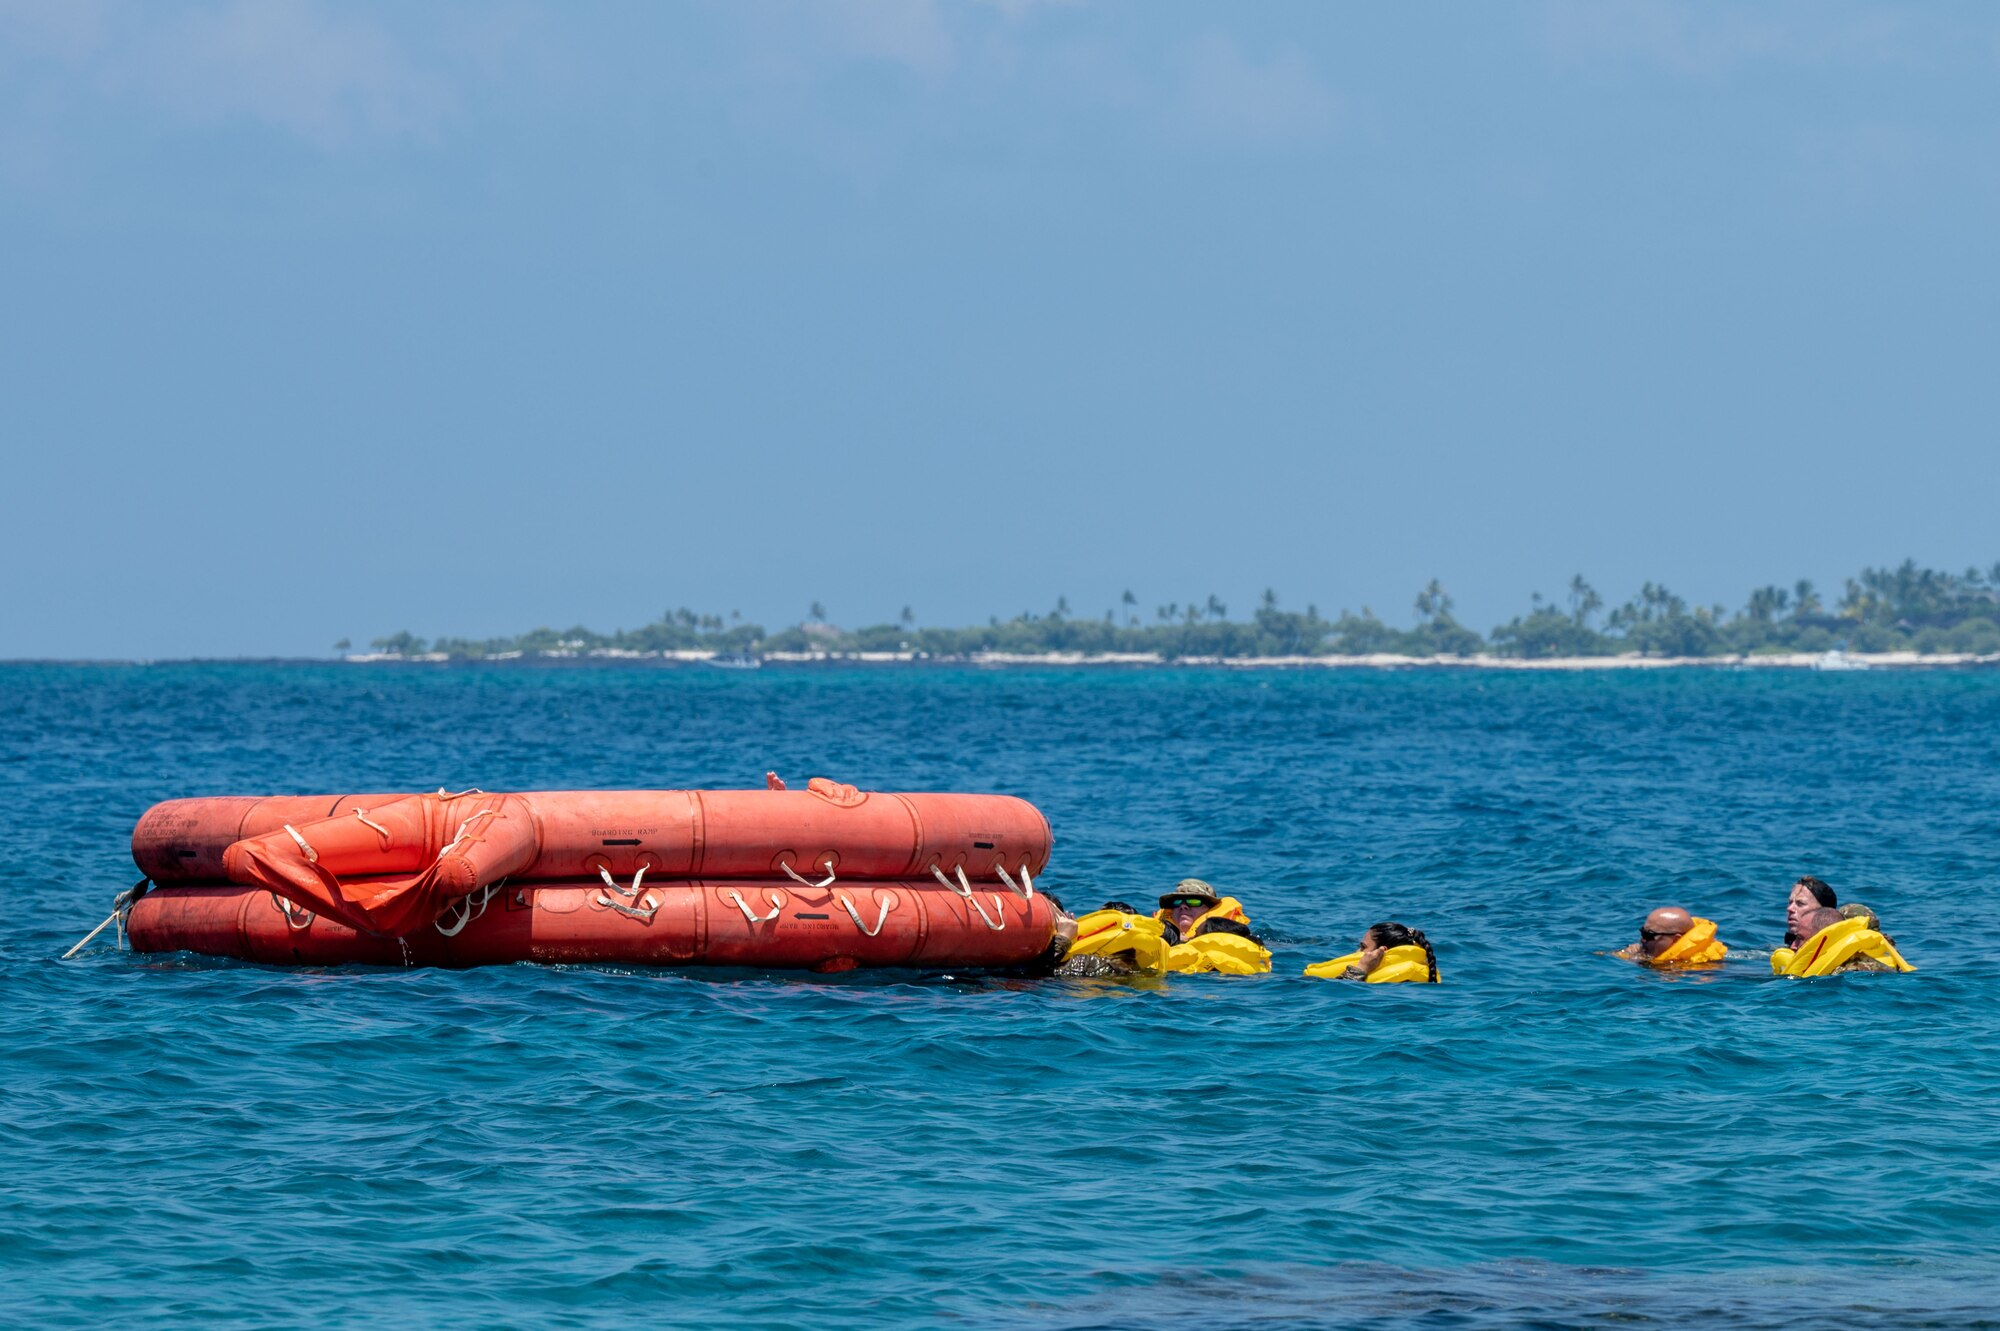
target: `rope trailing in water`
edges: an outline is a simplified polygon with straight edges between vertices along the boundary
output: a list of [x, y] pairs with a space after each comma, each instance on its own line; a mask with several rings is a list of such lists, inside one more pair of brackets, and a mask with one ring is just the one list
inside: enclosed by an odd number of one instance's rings
[[114, 908], [111, 914], [64, 954], [61, 959], [68, 960], [75, 956], [107, 927], [117, 922], [121, 950], [123, 945], [124, 921], [132, 906], [145, 892], [151, 884], [150, 878], [140, 880], [133, 887], [114, 896]]

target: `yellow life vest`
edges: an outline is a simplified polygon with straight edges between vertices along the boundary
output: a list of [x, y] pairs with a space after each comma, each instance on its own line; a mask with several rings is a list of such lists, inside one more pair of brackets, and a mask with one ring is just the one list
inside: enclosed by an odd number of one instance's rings
[[1902, 973], [1916, 969], [1905, 961], [1885, 936], [1870, 927], [1867, 917], [1855, 917], [1838, 922], [1821, 930], [1796, 949], [1778, 948], [1770, 955], [1773, 975], [1793, 977], [1815, 977], [1828, 975], [1857, 956], [1867, 956]]
[[1078, 918], [1077, 936], [1066, 957], [1097, 955], [1111, 957], [1128, 954], [1134, 970], [1155, 974], [1167, 971], [1168, 946], [1163, 935], [1164, 927], [1158, 919], [1117, 911], [1099, 910]]
[[1647, 958], [1642, 953], [1637, 957], [1642, 963], [1657, 967], [1692, 966], [1720, 961], [1726, 956], [1728, 948], [1716, 938], [1717, 927], [1714, 922], [1700, 917], [1694, 917], [1693, 926], [1658, 956]]
[[[1387, 949], [1377, 967], [1364, 978], [1367, 983], [1430, 982], [1430, 963], [1424, 948], [1410, 943]], [[1351, 967], [1359, 963], [1362, 953], [1356, 952], [1308, 966], [1303, 973], [1312, 978], [1338, 979]]]
[[1198, 936], [1172, 946], [1167, 953], [1166, 970], [1176, 973], [1217, 973], [1235, 975], [1265, 974], [1271, 971], [1271, 953], [1253, 939], [1238, 934], [1217, 932]]

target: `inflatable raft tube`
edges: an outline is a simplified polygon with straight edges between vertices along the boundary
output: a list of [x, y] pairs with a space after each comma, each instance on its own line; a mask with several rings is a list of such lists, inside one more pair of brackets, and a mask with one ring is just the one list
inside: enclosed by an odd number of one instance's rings
[[[842, 879], [923, 879], [933, 866], [953, 875], [961, 868], [974, 881], [996, 882], [1022, 868], [1038, 875], [1047, 864], [1052, 840], [1048, 822], [1032, 804], [1014, 797], [989, 794], [868, 792], [816, 777], [805, 790], [532, 792], [513, 796], [529, 808], [535, 828], [535, 854], [519, 876], [532, 879], [597, 878], [603, 872], [626, 881], [643, 869], [649, 878], [784, 878], [781, 865], [814, 880], [834, 868]], [[411, 797], [407, 794], [178, 798], [155, 805], [141, 817], [132, 836], [132, 854], [139, 870], [161, 885], [227, 880], [223, 853], [230, 845], [336, 816], [359, 814]]]
[[134, 950], [150, 953], [181, 951], [273, 964], [465, 967], [514, 962], [719, 966], [837, 971], [863, 967], [1009, 968], [1031, 963], [1048, 951], [1055, 933], [1055, 908], [1047, 897], [976, 888], [969, 897], [929, 881], [844, 882], [821, 890], [767, 877], [759, 880], [646, 883], [629, 899], [599, 883], [512, 881], [462, 900], [431, 926], [399, 938], [362, 932], [310, 912], [268, 890], [226, 885], [156, 887], [133, 904], [126, 926]]

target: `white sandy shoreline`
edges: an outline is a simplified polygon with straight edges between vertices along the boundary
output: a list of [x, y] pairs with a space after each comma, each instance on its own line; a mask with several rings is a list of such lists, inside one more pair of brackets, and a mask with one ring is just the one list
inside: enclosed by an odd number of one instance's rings
[[[1691, 669], [1802, 669], [1844, 671], [1892, 669], [2000, 666], [2000, 654], [1938, 653], [1808, 653], [1675, 657], [1632, 654], [1604, 657], [1513, 658], [1487, 655], [1414, 657], [1390, 654], [1249, 657], [1166, 657], [1152, 653], [976, 653], [960, 656], [930, 656], [914, 652], [826, 652], [770, 652], [757, 659], [772, 665], [855, 664], [965, 664], [989, 667], [1217, 667], [1233, 669], [1486, 669], [1516, 671], [1571, 671]], [[462, 659], [464, 664], [558, 661], [625, 661], [670, 664], [703, 664], [732, 659], [721, 653], [697, 650], [643, 652], [617, 649], [561, 650]], [[452, 660], [444, 654], [358, 653], [341, 658], [351, 664], [442, 664]]]

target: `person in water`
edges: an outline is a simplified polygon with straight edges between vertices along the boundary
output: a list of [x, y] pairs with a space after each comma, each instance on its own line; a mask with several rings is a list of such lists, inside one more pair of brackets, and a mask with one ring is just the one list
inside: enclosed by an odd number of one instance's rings
[[1381, 967], [1391, 949], [1402, 947], [1421, 947], [1428, 973], [1428, 983], [1438, 983], [1438, 975], [1434, 950], [1422, 931], [1412, 929], [1398, 922], [1386, 921], [1371, 925], [1359, 940], [1356, 959], [1334, 979], [1365, 981]]
[[1817, 877], [1806, 875], [1798, 879], [1792, 887], [1788, 897], [1786, 914], [1787, 928], [1785, 947], [1796, 948], [1816, 931], [1802, 929], [1806, 913], [1819, 909], [1833, 909], [1838, 907], [1837, 895], [1832, 887]]
[[1616, 953], [1617, 957], [1656, 966], [1670, 966], [1719, 961], [1726, 955], [1727, 947], [1716, 939], [1714, 922], [1694, 916], [1684, 908], [1668, 906], [1654, 909], [1643, 919], [1638, 940]]
[[[1112, 900], [1079, 921], [1075, 928], [1089, 927], [1090, 935], [1072, 952], [1073, 939], [1065, 943], [1054, 973], [1071, 978], [1216, 971], [1232, 974], [1257, 974], [1269, 970], [1269, 951], [1249, 928], [1245, 912], [1236, 899], [1219, 894], [1204, 880], [1187, 879], [1159, 898], [1159, 908], [1148, 918], [1128, 902]], [[1221, 944], [1220, 935], [1233, 935], [1244, 943]], [[1194, 947], [1201, 938], [1210, 941]]]
[[1189, 877], [1177, 884], [1174, 890], [1158, 897], [1159, 909], [1154, 916], [1170, 929], [1172, 943], [1186, 941], [1206, 933], [1225, 932], [1251, 937], [1247, 915], [1236, 898], [1220, 896], [1207, 881]]
[[[1867, 922], [1867, 928], [1883, 936], [1890, 949], [1899, 952], [1893, 939], [1883, 933], [1879, 917], [1868, 907], [1855, 902], [1840, 908], [1817, 907], [1806, 912], [1798, 922], [1803, 935], [1798, 946], [1802, 946], [1822, 931], [1851, 919], [1861, 919]], [[1863, 952], [1850, 957], [1832, 970], [1835, 974], [1853, 972], [1878, 973], [1895, 972], [1898, 968]]]

